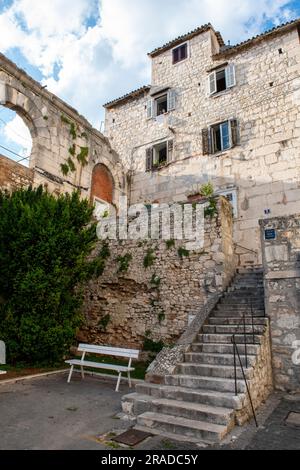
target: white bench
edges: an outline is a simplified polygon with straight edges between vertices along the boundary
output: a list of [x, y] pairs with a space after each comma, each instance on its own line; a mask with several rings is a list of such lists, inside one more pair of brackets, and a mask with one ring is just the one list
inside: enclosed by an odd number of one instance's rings
[[[75, 359], [64, 361], [71, 366], [70, 371], [68, 378], [68, 383], [70, 383], [73, 371], [74, 371], [74, 366], [80, 366], [81, 374], [82, 378], [84, 378], [84, 367], [91, 368], [103, 369], [116, 371], [118, 374], [118, 378], [116, 387], [116, 391], [118, 392], [121, 379], [122, 373], [127, 373], [128, 377], [129, 386], [131, 387], [131, 381], [130, 372], [135, 369], [131, 366], [133, 359], [138, 359], [139, 355], [139, 350], [134, 350], [118, 348], [106, 346], [93, 345], [85, 344], [80, 344], [77, 351], [82, 352], [81, 359]], [[109, 356], [128, 358], [129, 360], [127, 366], [100, 363], [95, 361], [89, 361], [85, 360], [86, 354], [99, 354]]]

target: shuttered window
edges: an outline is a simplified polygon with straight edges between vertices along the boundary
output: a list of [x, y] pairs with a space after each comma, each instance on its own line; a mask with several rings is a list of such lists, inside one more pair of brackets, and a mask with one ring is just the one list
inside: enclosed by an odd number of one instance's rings
[[237, 145], [239, 137], [238, 130], [238, 124], [236, 119], [230, 119], [230, 120], [223, 122], [202, 130], [202, 141], [203, 155], [213, 154], [227, 150]]
[[146, 149], [146, 172], [148, 172], [152, 170], [153, 164], [153, 147]]
[[235, 68], [234, 64], [229, 64], [227, 67], [216, 70], [210, 73], [208, 77], [208, 84], [209, 94], [212, 95], [233, 87], [236, 85], [236, 79]]
[[156, 98], [149, 99], [147, 103], [146, 109], [147, 113], [147, 119], [155, 118], [168, 112], [175, 110], [176, 106], [176, 90], [172, 89], [166, 93], [161, 95]]
[[146, 150], [146, 172], [157, 170], [162, 168], [173, 160], [174, 156], [174, 143], [173, 139], [168, 141], [162, 142], [147, 149]]

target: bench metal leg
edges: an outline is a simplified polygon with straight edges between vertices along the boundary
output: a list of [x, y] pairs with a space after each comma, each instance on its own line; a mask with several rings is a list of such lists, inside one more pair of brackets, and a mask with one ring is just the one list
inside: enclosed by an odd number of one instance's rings
[[118, 392], [119, 390], [119, 389], [121, 378], [122, 373], [120, 371], [119, 374], [117, 384], [115, 391]]
[[128, 371], [128, 379], [129, 387], [132, 388], [132, 383], [131, 378], [130, 371]]
[[67, 383], [70, 383], [74, 367], [74, 365], [71, 365], [71, 366], [68, 378]]
[[82, 365], [81, 368], [81, 376], [83, 380], [85, 378], [84, 374], [84, 370]]

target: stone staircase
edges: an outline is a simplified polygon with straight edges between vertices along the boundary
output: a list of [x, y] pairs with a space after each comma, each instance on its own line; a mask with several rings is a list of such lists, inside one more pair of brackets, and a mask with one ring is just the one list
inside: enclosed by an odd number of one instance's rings
[[[237, 415], [242, 413], [247, 401], [246, 385], [242, 377], [241, 367], [237, 367], [237, 378], [238, 396], [235, 395], [234, 364], [233, 347], [231, 343], [232, 335], [237, 334], [236, 339], [247, 379], [250, 385], [254, 377], [263, 338], [268, 335], [268, 319], [264, 317], [264, 301], [263, 278], [261, 269], [239, 270], [233, 283], [209, 317], [198, 336], [196, 342], [191, 345], [182, 363], [178, 364], [174, 375], [165, 375], [163, 384], [144, 383], [136, 385], [136, 392], [123, 397], [123, 410], [137, 418], [136, 428], [154, 434], [161, 434], [169, 438], [198, 442], [213, 443], [221, 441], [237, 422]], [[245, 344], [241, 318], [245, 313], [247, 321], [246, 335], [248, 363], [246, 368]], [[255, 344], [253, 344], [253, 320], [255, 331]], [[255, 317], [252, 321], [251, 308]]]

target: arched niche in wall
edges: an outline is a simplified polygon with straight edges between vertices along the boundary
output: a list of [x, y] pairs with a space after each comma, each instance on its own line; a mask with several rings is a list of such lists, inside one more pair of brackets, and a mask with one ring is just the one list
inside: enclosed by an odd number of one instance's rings
[[112, 204], [114, 199], [114, 190], [115, 186], [113, 177], [109, 169], [103, 164], [99, 163], [94, 168], [92, 173], [91, 192], [91, 198], [92, 202], [99, 201], [108, 202], [106, 203]]

